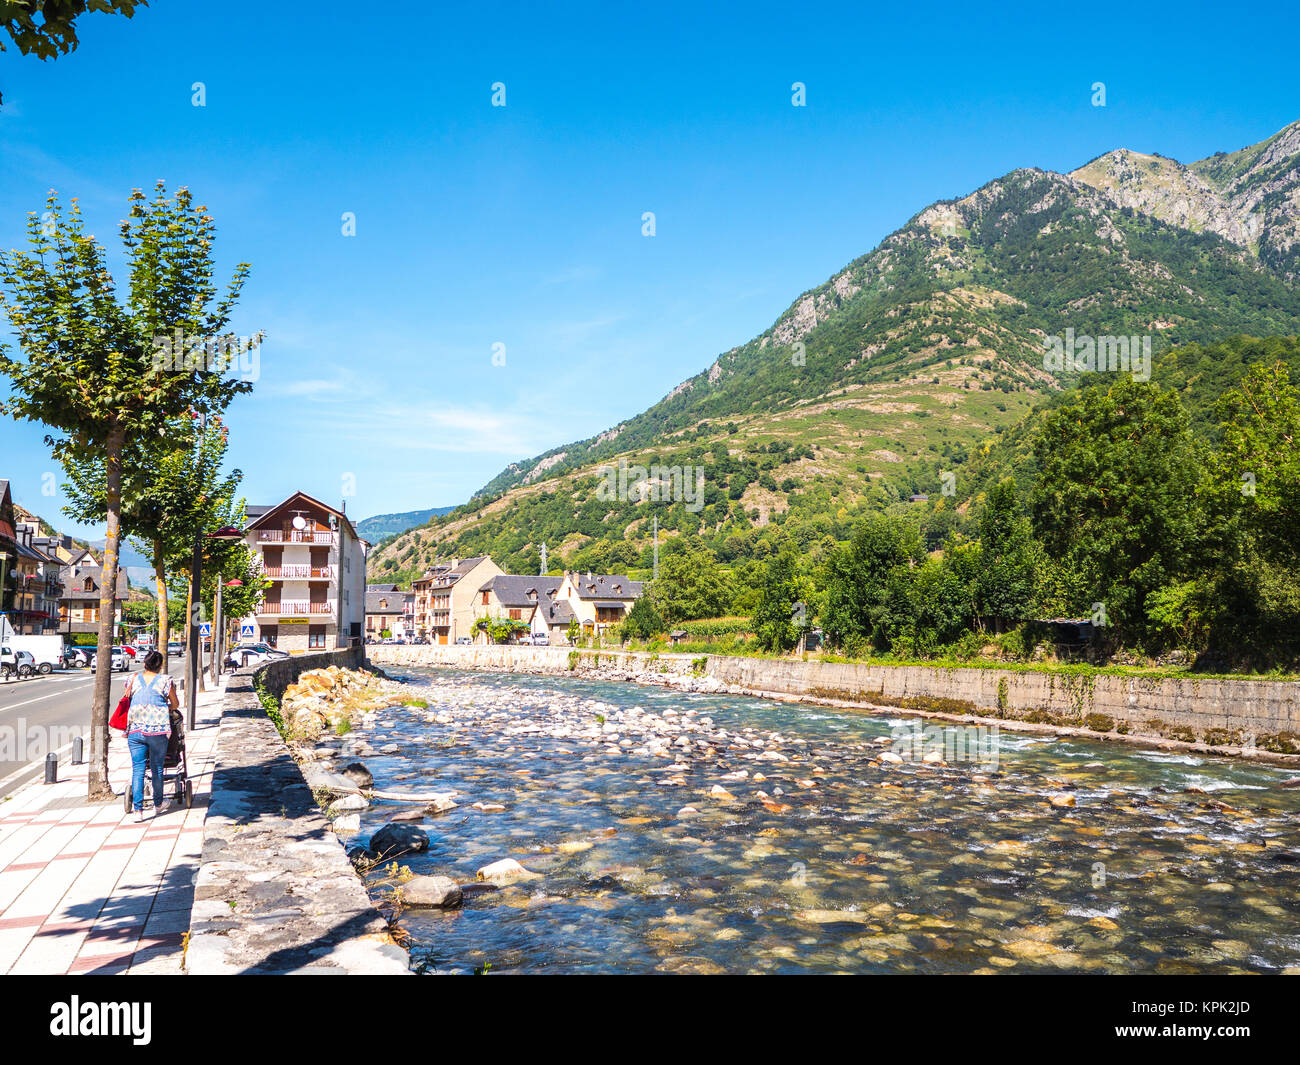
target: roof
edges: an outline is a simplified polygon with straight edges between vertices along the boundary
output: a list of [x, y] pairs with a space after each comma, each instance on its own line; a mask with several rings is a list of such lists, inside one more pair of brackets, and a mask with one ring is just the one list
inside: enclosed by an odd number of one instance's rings
[[[98, 566], [61, 566], [59, 573], [64, 589], [61, 599], [98, 600], [103, 578], [103, 568]], [[125, 599], [129, 593], [129, 585], [125, 571], [119, 568], [117, 576], [117, 590], [114, 598]], [[86, 578], [91, 578], [95, 590], [87, 592], [82, 589]]]
[[[370, 590], [368, 589], [365, 596], [365, 614], [400, 614], [404, 612], [404, 603], [407, 593], [386, 589]], [[381, 605], [382, 601], [387, 601], [387, 606]]]
[[261, 525], [273, 514], [289, 508], [292, 503], [301, 500], [338, 517], [341, 524], [345, 524], [353, 539], [359, 539], [352, 523], [344, 512], [298, 490], [279, 503], [271, 506], [263, 505], [245, 506], [246, 531], [251, 530]]
[[576, 616], [569, 603], [563, 600], [548, 601], [539, 605], [539, 613], [548, 625], [566, 625], [569, 621], [574, 620]]
[[391, 592], [397, 590], [398, 586], [394, 583], [380, 584], [368, 584], [366, 586], [366, 592], [377, 591]]
[[611, 598], [634, 599], [641, 595], [642, 582], [630, 580], [626, 575], [607, 575], [577, 573], [569, 575], [580, 599], [607, 599]]
[[531, 606], [556, 593], [562, 583], [561, 577], [508, 575], [496, 575], [481, 586], [478, 591], [492, 591], [503, 606], [512, 607]]

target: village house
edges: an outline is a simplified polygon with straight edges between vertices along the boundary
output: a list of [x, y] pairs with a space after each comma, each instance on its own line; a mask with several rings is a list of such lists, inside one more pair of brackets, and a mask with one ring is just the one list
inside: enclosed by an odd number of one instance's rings
[[437, 563], [427, 569], [422, 577], [413, 582], [415, 628], [419, 637], [437, 644], [454, 643], [458, 638], [471, 636], [470, 629], [474, 621], [476, 606], [482, 603], [481, 586], [502, 571], [489, 556], [461, 560], [455, 559]]
[[552, 576], [523, 576], [499, 574], [480, 587], [476, 612], [478, 616], [518, 621], [528, 624], [532, 636], [547, 636], [552, 644], [567, 642], [568, 625], [576, 616], [571, 606], [559, 595], [564, 578]]
[[344, 510], [336, 509], [299, 491], [274, 506], [246, 506], [246, 542], [259, 559], [264, 577], [270, 582], [253, 614], [241, 620], [241, 642], [260, 640], [291, 654], [346, 647], [362, 642], [365, 613], [365, 568], [368, 543], [360, 538]]
[[397, 584], [367, 584], [365, 596], [365, 635], [367, 640], [384, 638], [382, 634], [386, 633], [392, 637], [401, 638], [413, 633], [408, 620], [414, 609], [414, 594], [399, 590]]
[[589, 573], [573, 573], [566, 571], [557, 596], [557, 600], [568, 603], [585, 634], [600, 634], [612, 625], [622, 621], [642, 591], [642, 582], [634, 581], [623, 575], [604, 575]]
[[[70, 637], [98, 634], [100, 594], [104, 579], [104, 570], [90, 551], [73, 549], [74, 562], [59, 568], [59, 579], [62, 586], [58, 606], [58, 631]], [[121, 630], [124, 604], [129, 594], [129, 583], [125, 572], [119, 568], [114, 596], [113, 639], [117, 639]]]
[[8, 615], [15, 633], [36, 635], [55, 632], [59, 622], [59, 606], [62, 589], [59, 560], [42, 549], [47, 538], [39, 536], [39, 527], [33, 522], [18, 521], [15, 526], [16, 574], [10, 573], [14, 584], [12, 607]]

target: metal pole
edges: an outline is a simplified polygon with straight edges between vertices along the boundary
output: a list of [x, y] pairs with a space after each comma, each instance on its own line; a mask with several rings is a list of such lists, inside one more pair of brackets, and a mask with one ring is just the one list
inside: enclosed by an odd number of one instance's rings
[[198, 680], [199, 671], [201, 667], [201, 650], [197, 619], [201, 608], [200, 595], [202, 549], [201, 534], [196, 533], [193, 548], [190, 581], [190, 615], [188, 620], [186, 685], [187, 703], [187, 729], [192, 731], [195, 727]]
[[217, 577], [215, 597], [214, 616], [212, 624], [213, 660], [213, 681], [215, 686], [216, 679], [221, 675], [222, 660], [221, 655], [222, 611], [221, 603], [222, 589], [221, 573]]

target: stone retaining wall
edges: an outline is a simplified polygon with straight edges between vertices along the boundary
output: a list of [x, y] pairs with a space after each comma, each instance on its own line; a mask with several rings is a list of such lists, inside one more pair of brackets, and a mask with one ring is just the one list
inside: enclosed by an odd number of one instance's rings
[[204, 974], [264, 973], [395, 974], [410, 972], [407, 954], [390, 938], [385, 921], [373, 905], [280, 735], [262, 707], [252, 684], [260, 672], [269, 691], [278, 697], [304, 670], [332, 665], [355, 669], [363, 663], [362, 648], [288, 658], [237, 672], [230, 677], [222, 709], [210, 809], [207, 816], [186, 958], [186, 972]]
[[708, 676], [725, 689], [865, 707], [889, 707], [1083, 729], [1098, 733], [1172, 739], [1237, 754], [1243, 746], [1282, 755], [1300, 754], [1300, 682], [1262, 679], [1196, 679], [979, 668], [949, 668], [690, 655], [507, 646], [376, 645], [369, 648], [376, 665], [442, 665], [462, 668], [626, 678], [628, 673]]

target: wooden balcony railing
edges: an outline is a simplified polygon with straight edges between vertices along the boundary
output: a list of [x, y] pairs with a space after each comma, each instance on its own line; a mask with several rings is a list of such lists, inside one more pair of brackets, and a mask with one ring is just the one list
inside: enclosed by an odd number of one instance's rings
[[264, 601], [258, 608], [259, 614], [268, 615], [296, 616], [301, 615], [317, 615], [328, 616], [336, 614], [337, 600], [331, 600], [315, 602], [299, 600], [281, 600], [277, 602]]
[[305, 543], [321, 545], [333, 545], [337, 543], [337, 534], [330, 531], [296, 530], [258, 530], [257, 535], [257, 543]]
[[336, 567], [332, 565], [317, 567], [306, 564], [287, 564], [278, 566], [268, 566], [263, 569], [266, 577], [284, 579], [332, 579], [335, 575]]

